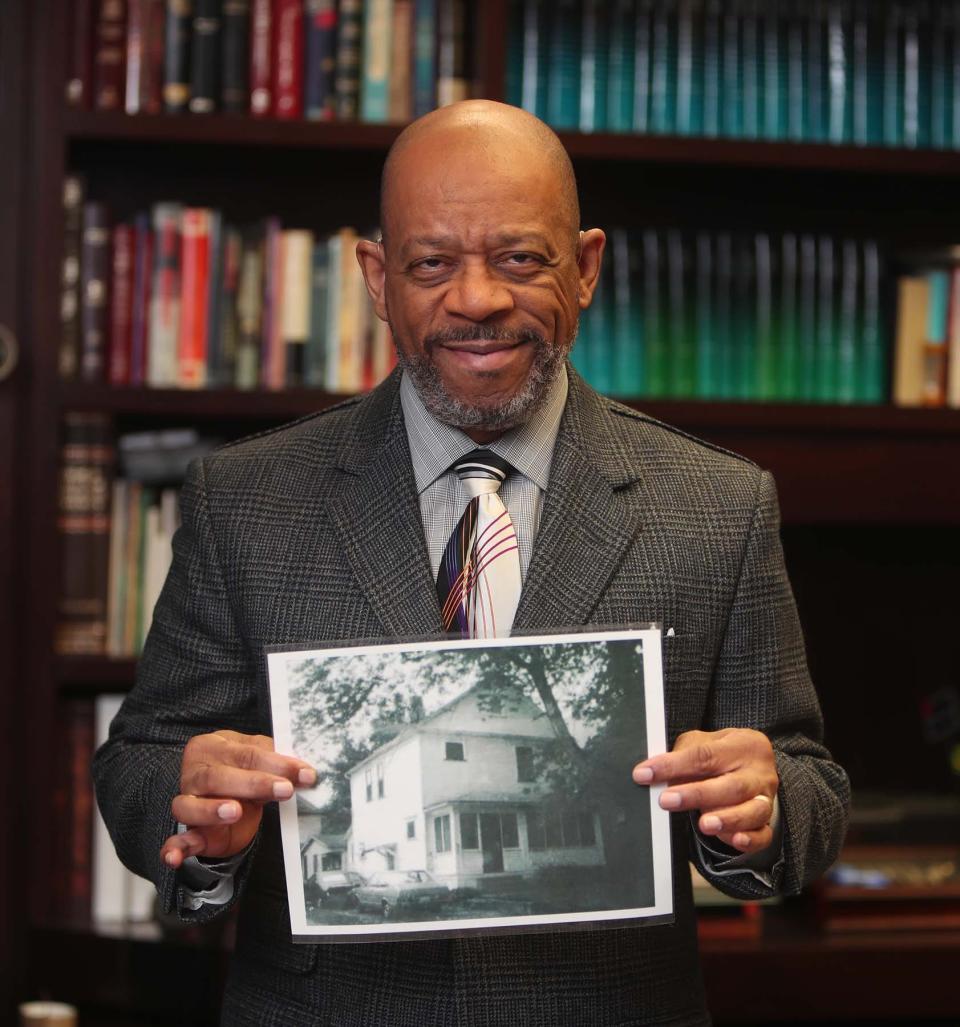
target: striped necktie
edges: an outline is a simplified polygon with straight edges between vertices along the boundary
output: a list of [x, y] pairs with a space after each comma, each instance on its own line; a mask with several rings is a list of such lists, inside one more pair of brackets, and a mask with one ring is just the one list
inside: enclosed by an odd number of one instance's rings
[[498, 493], [500, 486], [511, 470], [510, 464], [489, 450], [477, 449], [456, 461], [452, 466], [471, 498], [445, 549], [437, 578], [437, 590], [444, 630], [468, 638], [488, 638], [509, 635], [518, 603], [522, 584], [517, 538], [512, 521]]

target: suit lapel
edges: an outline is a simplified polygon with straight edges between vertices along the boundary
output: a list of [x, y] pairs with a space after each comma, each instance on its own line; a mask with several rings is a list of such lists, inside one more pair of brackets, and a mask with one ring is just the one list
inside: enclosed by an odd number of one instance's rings
[[540, 526], [514, 624], [514, 631], [551, 630], [586, 624], [625, 552], [641, 529], [641, 514], [635, 495], [628, 502], [623, 491], [639, 477], [627, 455], [620, 452], [607, 424], [603, 400], [570, 371], [570, 392], [556, 443]]
[[409, 450], [399, 398], [399, 372], [395, 374], [360, 405], [356, 432], [345, 441], [338, 458], [339, 484], [327, 494], [326, 506], [361, 590], [390, 636], [402, 638], [439, 634], [442, 629], [434, 582], [431, 575]]

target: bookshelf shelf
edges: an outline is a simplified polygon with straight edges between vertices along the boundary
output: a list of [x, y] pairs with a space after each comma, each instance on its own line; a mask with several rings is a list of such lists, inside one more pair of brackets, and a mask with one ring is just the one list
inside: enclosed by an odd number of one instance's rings
[[[574, 160], [625, 162], [777, 169], [790, 172], [851, 172], [884, 175], [950, 177], [960, 175], [960, 151], [754, 140], [605, 133], [559, 132], [560, 137]], [[99, 142], [114, 144], [152, 142], [162, 144], [366, 151], [386, 151], [404, 125], [354, 122], [285, 121], [226, 115], [129, 115], [119, 112], [65, 110], [63, 116], [64, 135], [68, 143]]]

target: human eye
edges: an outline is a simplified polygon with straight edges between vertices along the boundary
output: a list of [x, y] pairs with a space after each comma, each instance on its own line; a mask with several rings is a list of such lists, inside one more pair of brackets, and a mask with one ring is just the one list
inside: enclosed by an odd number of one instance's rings
[[501, 265], [513, 273], [532, 273], [544, 265], [544, 259], [535, 253], [527, 251], [513, 251], [504, 255], [500, 260]]
[[426, 257], [420, 258], [411, 262], [409, 269], [411, 273], [420, 278], [429, 278], [438, 276], [450, 268], [450, 261], [441, 256], [432, 255]]

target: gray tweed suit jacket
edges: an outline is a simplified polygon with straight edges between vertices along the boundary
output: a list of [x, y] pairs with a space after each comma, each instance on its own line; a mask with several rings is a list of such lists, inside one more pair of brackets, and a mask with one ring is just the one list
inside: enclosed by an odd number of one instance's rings
[[[195, 465], [185, 484], [173, 566], [157, 607], [135, 685], [94, 764], [98, 798], [121, 857], [132, 870], [154, 880], [165, 909], [177, 907], [178, 876], [159, 863], [158, 850], [175, 826], [170, 814], [183, 746], [192, 735], [221, 728], [270, 734], [264, 646], [353, 639], [422, 636], [441, 632], [395, 375], [370, 395], [225, 448]], [[778, 510], [772, 477], [752, 464], [597, 395], [570, 370], [570, 395], [560, 428], [541, 523], [515, 623], [518, 630], [657, 621], [676, 631], [664, 644], [669, 737], [692, 728], [755, 727], [769, 734], [776, 749], [784, 830], [783, 856], [772, 872], [776, 891], [794, 892], [833, 861], [843, 835], [849, 784], [821, 744], [821, 721], [778, 537]], [[673, 816], [676, 925], [647, 928], [356, 945], [292, 945], [284, 889], [276, 811], [268, 807], [255, 851], [237, 874], [241, 911], [237, 948], [222, 1011], [227, 1024], [359, 1027], [504, 1027], [550, 1025], [707, 1024], [686, 861], [693, 853], [688, 815]], [[743, 898], [770, 893], [750, 874], [718, 879], [718, 886]], [[195, 915], [203, 921], [226, 908], [208, 906]]]

